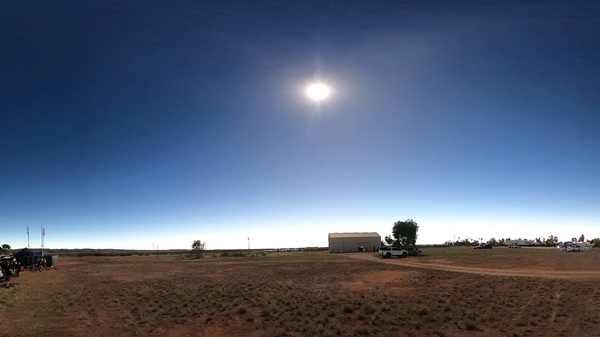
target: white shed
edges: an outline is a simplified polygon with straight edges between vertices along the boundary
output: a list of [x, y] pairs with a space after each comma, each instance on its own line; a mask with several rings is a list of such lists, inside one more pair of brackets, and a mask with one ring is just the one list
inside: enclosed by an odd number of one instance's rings
[[381, 245], [381, 236], [375, 232], [356, 232], [354, 233], [329, 233], [329, 252], [347, 252], [370, 251], [376, 251]]

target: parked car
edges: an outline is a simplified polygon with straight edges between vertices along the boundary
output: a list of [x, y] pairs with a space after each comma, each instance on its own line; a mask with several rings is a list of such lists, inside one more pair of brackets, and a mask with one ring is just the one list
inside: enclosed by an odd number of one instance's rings
[[407, 257], [408, 255], [408, 251], [404, 249], [396, 247], [386, 246], [381, 246], [379, 250], [379, 255], [383, 258], [391, 258], [392, 256]]
[[406, 249], [408, 253], [409, 256], [417, 256], [421, 254], [422, 254], [422, 252], [418, 247], [414, 246], [415, 247], [407, 247]]
[[512, 244], [507, 247], [509, 248], [521, 248], [521, 246], [517, 244]]
[[479, 245], [474, 247], [474, 249], [492, 249], [492, 245], [491, 244], [487, 244], [485, 245]]

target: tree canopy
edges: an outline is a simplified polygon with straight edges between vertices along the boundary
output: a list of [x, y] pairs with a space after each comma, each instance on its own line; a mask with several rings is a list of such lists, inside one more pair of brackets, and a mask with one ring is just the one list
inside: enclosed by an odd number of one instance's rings
[[204, 251], [206, 247], [206, 242], [202, 242], [201, 240], [194, 240], [192, 246], [192, 252], [195, 257], [198, 258], [202, 257]]
[[[398, 221], [394, 223], [393, 227], [392, 232], [394, 239], [392, 244], [396, 246], [414, 246], [418, 237], [418, 232], [419, 226], [413, 219], [408, 219], [404, 221]], [[386, 242], [388, 239], [386, 236]]]
[[192, 245], [192, 249], [195, 250], [204, 250], [205, 248], [206, 243], [201, 241], [202, 240], [195, 240]]

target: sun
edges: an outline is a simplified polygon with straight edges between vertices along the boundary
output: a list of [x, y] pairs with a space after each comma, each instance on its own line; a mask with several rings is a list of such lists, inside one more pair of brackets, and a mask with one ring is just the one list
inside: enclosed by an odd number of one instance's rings
[[315, 83], [308, 85], [306, 88], [306, 92], [307, 96], [313, 100], [318, 102], [329, 97], [331, 94], [331, 90], [327, 85], [320, 83]]

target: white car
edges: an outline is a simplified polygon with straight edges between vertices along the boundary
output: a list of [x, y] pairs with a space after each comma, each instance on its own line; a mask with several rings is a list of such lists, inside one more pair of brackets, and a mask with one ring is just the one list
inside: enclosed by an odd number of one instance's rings
[[408, 251], [404, 249], [396, 247], [385, 246], [381, 246], [379, 250], [379, 255], [383, 258], [390, 258], [393, 256], [403, 257], [407, 257], [408, 255]]

